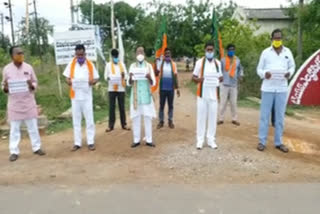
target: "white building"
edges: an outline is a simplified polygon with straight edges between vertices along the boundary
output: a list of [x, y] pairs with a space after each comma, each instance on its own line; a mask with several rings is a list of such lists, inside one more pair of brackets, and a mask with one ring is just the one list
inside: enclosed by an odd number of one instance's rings
[[232, 17], [232, 19], [234, 19], [238, 20], [241, 24], [248, 23], [251, 21], [256, 21], [256, 23], [259, 27], [259, 29], [254, 34], [268, 33], [270, 34], [274, 29], [278, 28], [282, 29], [285, 28], [289, 28], [293, 22], [293, 19], [286, 13], [285, 9], [277, 8], [270, 8], [252, 9], [248, 8], [238, 7], [235, 11]]

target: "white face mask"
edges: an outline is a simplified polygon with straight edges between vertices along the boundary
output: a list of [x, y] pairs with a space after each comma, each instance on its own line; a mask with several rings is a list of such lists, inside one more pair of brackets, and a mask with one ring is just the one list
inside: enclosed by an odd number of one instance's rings
[[143, 54], [138, 54], [140, 55], [136, 55], [138, 56], [136, 57], [139, 62], [142, 62], [144, 59], [145, 58]]

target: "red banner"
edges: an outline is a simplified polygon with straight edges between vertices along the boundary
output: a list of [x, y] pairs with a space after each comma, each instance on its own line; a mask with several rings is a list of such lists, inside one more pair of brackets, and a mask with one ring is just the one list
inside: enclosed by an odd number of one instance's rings
[[304, 63], [296, 73], [294, 77], [290, 83], [289, 88], [288, 104], [291, 105], [315, 106], [320, 106], [320, 50], [318, 50]]

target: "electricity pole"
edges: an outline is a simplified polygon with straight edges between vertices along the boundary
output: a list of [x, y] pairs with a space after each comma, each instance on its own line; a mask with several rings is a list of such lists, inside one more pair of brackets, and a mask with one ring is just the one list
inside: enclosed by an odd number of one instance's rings
[[36, 0], [33, 0], [34, 10], [35, 17], [35, 21], [37, 36], [37, 40], [38, 46], [39, 56], [42, 63], [42, 54], [40, 40], [40, 36], [39, 27], [38, 18], [37, 11]]
[[15, 41], [14, 30], [13, 20], [12, 11], [12, 7], [11, 0], [8, 0], [8, 2], [4, 2], [4, 5], [8, 7], [9, 11], [9, 17], [7, 16], [5, 17], [7, 21], [10, 21], [11, 23], [11, 32], [12, 40], [12, 44], [15, 45]]

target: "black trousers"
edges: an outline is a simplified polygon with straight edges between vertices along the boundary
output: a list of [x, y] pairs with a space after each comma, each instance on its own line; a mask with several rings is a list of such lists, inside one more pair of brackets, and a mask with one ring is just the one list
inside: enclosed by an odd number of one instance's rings
[[113, 129], [116, 119], [115, 114], [116, 98], [118, 101], [118, 105], [120, 114], [121, 126], [124, 127], [127, 125], [126, 122], [125, 102], [125, 92], [109, 92], [109, 128]]

